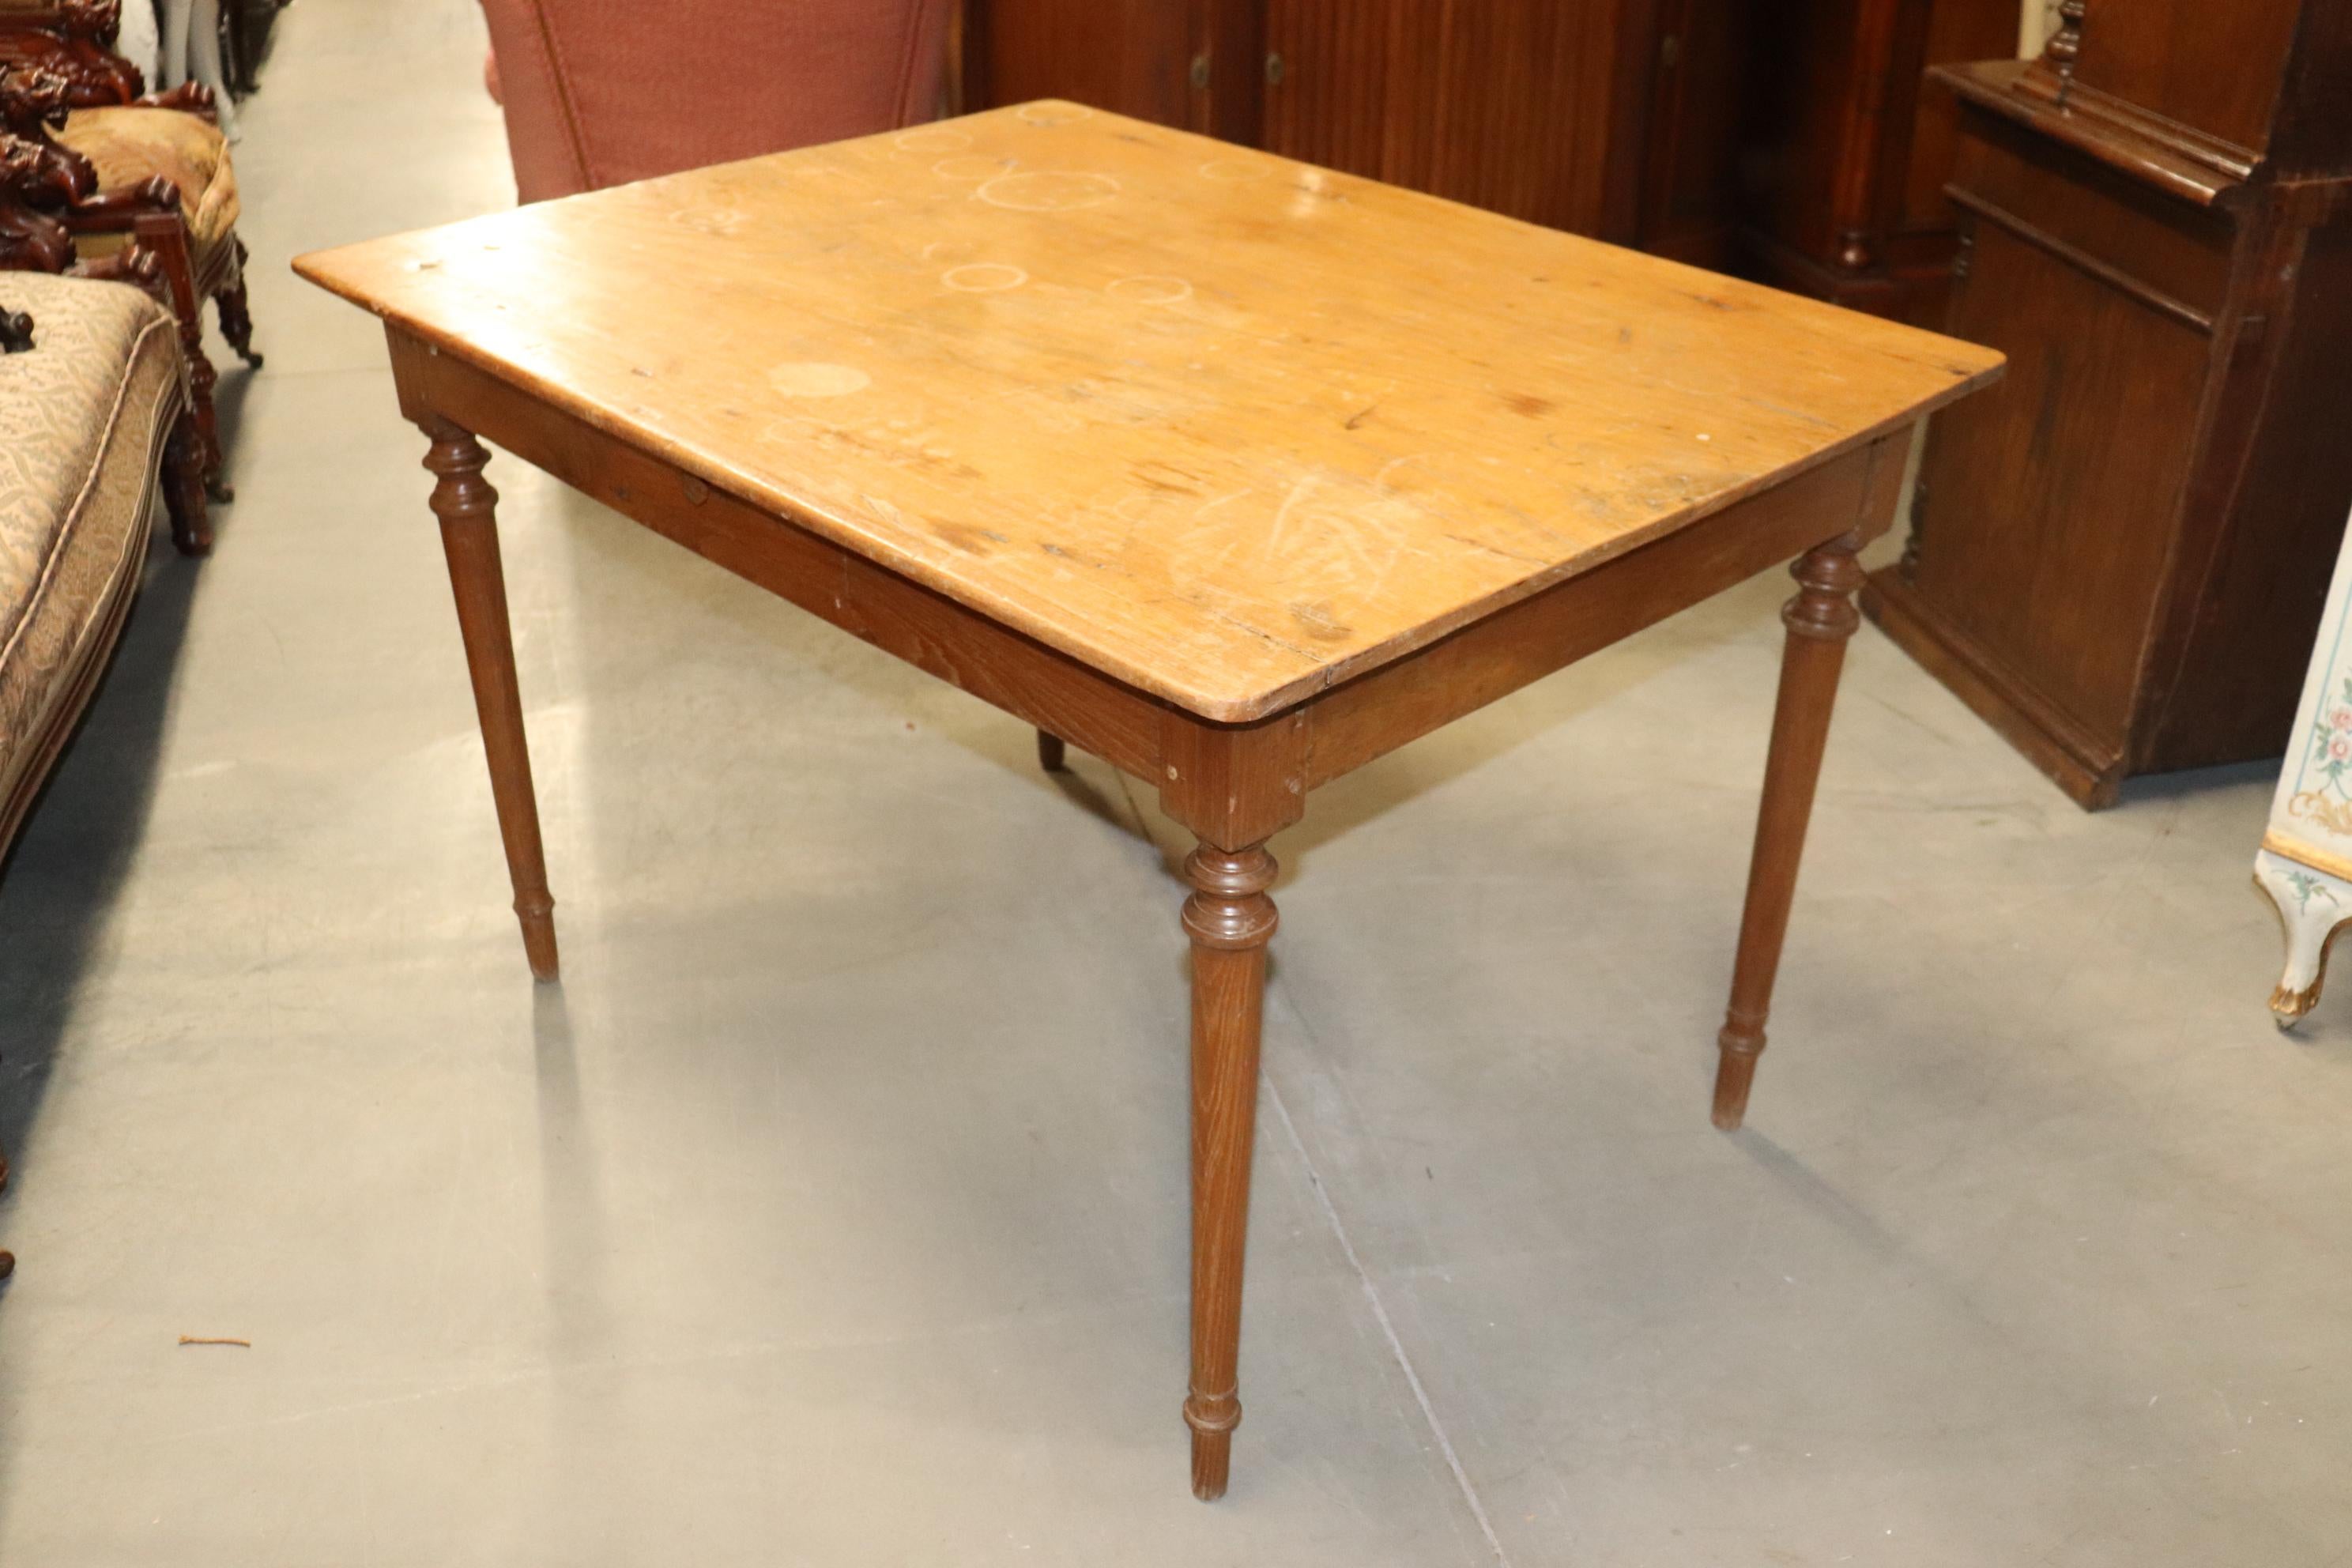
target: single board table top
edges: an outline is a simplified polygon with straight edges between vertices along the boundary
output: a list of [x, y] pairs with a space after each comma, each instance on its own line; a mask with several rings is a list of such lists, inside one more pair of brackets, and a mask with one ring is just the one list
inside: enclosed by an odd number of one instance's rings
[[1045, 101], [889, 134], [710, 168], [304, 257], [297, 270], [425, 342], [1125, 683], [1213, 721], [1266, 716], [1908, 423], [1995, 377], [2001, 357], [1990, 350], [1436, 199], [1067, 103]]

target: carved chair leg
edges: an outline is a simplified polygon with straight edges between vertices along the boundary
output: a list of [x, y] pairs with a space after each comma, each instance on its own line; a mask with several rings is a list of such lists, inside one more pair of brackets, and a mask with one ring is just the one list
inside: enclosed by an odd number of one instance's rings
[[1255, 1124], [1266, 945], [1277, 924], [1277, 911], [1267, 894], [1277, 865], [1261, 844], [1231, 853], [1202, 844], [1188, 857], [1183, 869], [1193, 890], [1184, 904], [1181, 921], [1192, 942], [1192, 1170], [1191, 1380], [1182, 1413], [1192, 1433], [1192, 1485], [1196, 1497], [1212, 1501], [1226, 1491], [1233, 1432], [1241, 1416], [1236, 1381], [1241, 1300]]
[[1066, 771], [1066, 750], [1065, 742], [1058, 737], [1040, 728], [1036, 732], [1037, 752], [1041, 767], [1049, 773]]
[[530, 971], [541, 982], [558, 978], [558, 953], [515, 666], [495, 517], [496, 491], [481, 476], [488, 454], [469, 432], [438, 418], [425, 428], [432, 443], [424, 465], [437, 477], [430, 503], [441, 528], [518, 914]]
[[264, 356], [252, 350], [252, 331], [244, 268], [248, 254], [241, 238], [233, 240], [237, 259], [232, 283], [216, 293], [215, 300], [222, 333], [240, 358], [248, 366], [257, 371], [264, 365]]
[[202, 444], [193, 409], [183, 409], [176, 416], [166, 438], [161, 479], [164, 502], [171, 523], [174, 545], [185, 556], [202, 556], [210, 553], [214, 541], [209, 522], [201, 455]]
[[1811, 550], [1790, 568], [1801, 590], [1783, 609], [1787, 637], [1727, 1020], [1718, 1037], [1719, 1058], [1712, 1116], [1717, 1127], [1734, 1130], [1741, 1124], [1758, 1058], [1766, 1045], [1766, 1023], [1846, 644], [1860, 621], [1852, 595], [1864, 576], [1854, 556], [1864, 541], [1850, 531]]
[[225, 459], [218, 437], [215, 400], [217, 374], [201, 344], [201, 316], [183, 319], [182, 336], [189, 371], [189, 383], [200, 446], [205, 490], [212, 500], [224, 504], [234, 500], [234, 491], [225, 479]]

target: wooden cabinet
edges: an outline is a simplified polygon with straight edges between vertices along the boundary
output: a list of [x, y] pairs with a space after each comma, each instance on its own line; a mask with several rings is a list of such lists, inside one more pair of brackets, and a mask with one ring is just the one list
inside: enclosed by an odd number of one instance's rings
[[2298, 683], [2352, 494], [2352, 446], [2341, 434], [2352, 376], [2352, 0], [2087, 1], [2039, 60], [1939, 70], [1959, 106], [1951, 194], [1964, 248], [1945, 330], [2009, 354], [2007, 380], [1931, 428], [1906, 558], [1874, 577], [1864, 604], [1884, 627], [2086, 806], [2105, 805], [2130, 774], [2278, 754], [2292, 722]]
[[1765, 281], [1854, 308], [1931, 326], [1941, 321], [1956, 241], [1954, 216], [1942, 193], [1953, 155], [1958, 107], [1948, 90], [1928, 88], [1922, 74], [1933, 64], [1982, 59], [2012, 52], [2020, 22], [2016, 0], [1788, 0], [1773, 8], [1773, 25], [1755, 29], [1748, 60], [1754, 86], [1740, 155], [1742, 267]]
[[1624, 159], [1612, 157], [1612, 135], [1618, 111], [1619, 36], [1633, 7], [1610, 0], [1493, 0], [1469, 6], [1432, 0], [1266, 0], [1264, 144], [1271, 151], [1578, 232], [1600, 233], [1609, 228], [1610, 182], [1631, 177]]
[[1751, 0], [965, 0], [965, 105], [975, 108], [1054, 95], [1216, 135], [1538, 222], [1717, 264], [1729, 256], [1733, 144], [1745, 102], [1736, 47]]
[[1941, 188], [1950, 162], [1952, 99], [1919, 89], [1927, 65], [1997, 55], [2014, 44], [2017, 0], [966, 0], [968, 107], [1056, 95], [1202, 132], [1718, 269], [1735, 270], [1856, 308], [1928, 322], [1938, 315], [1955, 240]]

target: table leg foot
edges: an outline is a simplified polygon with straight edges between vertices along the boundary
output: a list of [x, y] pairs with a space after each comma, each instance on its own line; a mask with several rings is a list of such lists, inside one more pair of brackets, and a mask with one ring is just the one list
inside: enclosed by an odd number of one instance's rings
[[1241, 1300], [1257, 1085], [1266, 947], [1279, 919], [1266, 890], [1276, 879], [1276, 864], [1262, 845], [1231, 852], [1202, 844], [1188, 857], [1183, 870], [1193, 890], [1183, 906], [1182, 923], [1192, 942], [1192, 1187], [1191, 1379], [1183, 1412], [1192, 1434], [1192, 1485], [1196, 1497], [1212, 1501], [1226, 1490], [1232, 1432], [1240, 1420], [1237, 1377]]
[[1729, 1026], [1718, 1037], [1719, 1057], [1710, 1118], [1717, 1129], [1737, 1131], [1742, 1124], [1757, 1062], [1762, 1047], [1762, 1037], [1759, 1029], [1752, 1046], [1735, 1042]]
[[1062, 739], [1040, 728], [1036, 732], [1037, 752], [1041, 768], [1049, 773], [1059, 773], [1066, 771], [1066, 746]]
[[535, 978], [545, 983], [558, 978], [557, 947], [523, 722], [495, 519], [496, 491], [481, 475], [488, 456], [468, 431], [437, 418], [424, 427], [432, 443], [424, 465], [437, 477], [430, 504], [439, 520], [492, 786], [493, 795], [529, 964]]
[[1808, 552], [1790, 569], [1801, 589], [1783, 609], [1787, 638], [1727, 1021], [1718, 1036], [1719, 1060], [1712, 1111], [1714, 1125], [1728, 1131], [1741, 1126], [1757, 1061], [1766, 1045], [1766, 1023], [1846, 644], [1860, 620], [1852, 597], [1864, 577], [1855, 555], [1864, 540], [1851, 531]]
[[2280, 919], [2285, 940], [2285, 960], [2282, 975], [2268, 999], [2273, 1021], [2283, 1030], [2291, 1030], [2313, 1009], [2320, 996], [2329, 953], [2336, 937], [2352, 922], [2352, 885], [2263, 847], [2255, 856], [2254, 886], [2268, 896]]
[[[1228, 1487], [1232, 1435], [1232, 1426], [1207, 1431], [1195, 1425], [1192, 1436], [1192, 1484], [1194, 1496], [1203, 1501], [1215, 1501], [1223, 1496]], [[1230, 1399], [1233, 1421], [1239, 1421], [1239, 1400]], [[1185, 1411], [1188, 1422], [1194, 1421], [1193, 1404], [1188, 1400]]]

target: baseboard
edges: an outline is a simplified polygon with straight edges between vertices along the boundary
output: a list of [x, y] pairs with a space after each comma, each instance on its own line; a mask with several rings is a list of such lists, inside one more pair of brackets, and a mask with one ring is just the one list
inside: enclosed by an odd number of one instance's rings
[[1899, 647], [1944, 684], [2082, 807], [2097, 811], [2114, 804], [2126, 771], [2121, 749], [2106, 747], [2058, 710], [1929, 605], [1902, 577], [1898, 566], [1871, 574], [1861, 595], [1864, 612]]

